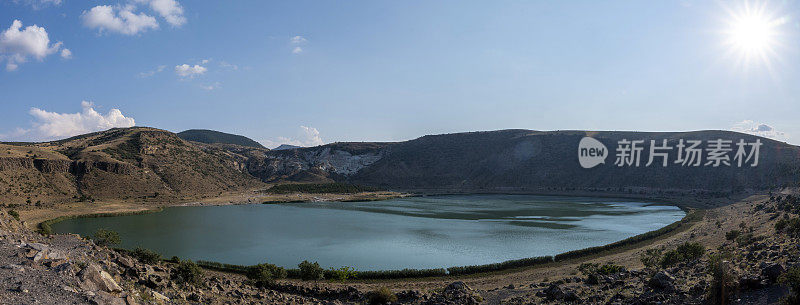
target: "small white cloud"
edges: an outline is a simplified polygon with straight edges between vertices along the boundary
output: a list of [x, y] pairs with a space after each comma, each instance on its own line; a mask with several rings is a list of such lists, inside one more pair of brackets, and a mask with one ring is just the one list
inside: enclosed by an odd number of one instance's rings
[[22, 30], [22, 22], [18, 20], [14, 20], [9, 28], [0, 33], [0, 62], [6, 60], [6, 70], [11, 71], [16, 70], [20, 64], [27, 61], [29, 56], [41, 61], [46, 57], [59, 51], [62, 47], [62, 43], [58, 42], [51, 44], [48, 34], [44, 28], [36, 25], [27, 26]]
[[316, 128], [304, 126], [300, 126], [298, 131], [294, 137], [280, 137], [273, 139], [262, 140], [261, 143], [266, 147], [274, 148], [284, 144], [286, 144], [304, 147], [309, 147], [323, 145], [324, 143], [319, 132]]
[[29, 113], [34, 119], [30, 128], [18, 128], [10, 134], [1, 136], [7, 140], [24, 141], [44, 141], [58, 139], [118, 127], [122, 128], [135, 126], [135, 122], [133, 118], [124, 116], [119, 109], [112, 109], [105, 114], [98, 113], [91, 102], [84, 101], [81, 103], [82, 111], [75, 113], [59, 113], [46, 111], [38, 108], [31, 108]]
[[208, 85], [202, 85], [201, 88], [205, 90], [210, 91], [214, 90], [219, 89], [221, 85], [220, 82], [215, 82], [215, 83]]
[[298, 35], [290, 38], [290, 43], [295, 44], [301, 44], [307, 42], [307, 39], [303, 37]]
[[62, 2], [62, 0], [26, 0], [22, 1], [18, 0], [14, 0], [13, 2], [18, 4], [19, 3], [23, 3], [30, 6], [35, 10], [41, 9], [52, 5], [53, 6], [59, 6]]
[[151, 29], [157, 29], [159, 26], [155, 18], [144, 13], [134, 14], [135, 6], [131, 5], [127, 5], [122, 7], [114, 7], [107, 5], [100, 5], [92, 8], [88, 11], [84, 11], [81, 15], [84, 25], [89, 28], [96, 29], [101, 32], [107, 31], [114, 32], [126, 35], [135, 35]]
[[156, 68], [156, 69], [144, 72], [139, 73], [138, 77], [139, 76], [141, 78], [145, 78], [150, 77], [165, 70], [166, 66], [165, 65], [161, 65]]
[[758, 123], [752, 120], [746, 120], [737, 123], [730, 129], [733, 131], [750, 134], [763, 137], [785, 142], [788, 141], [788, 135], [785, 133], [777, 130], [770, 125], [763, 123]]
[[220, 68], [230, 70], [234, 70], [234, 71], [239, 69], [238, 65], [232, 64], [230, 64], [224, 61], [223, 61], [219, 63]]
[[183, 64], [175, 67], [175, 73], [181, 77], [189, 77], [191, 78], [200, 75], [204, 74], [207, 70], [204, 66], [198, 65], [191, 66], [187, 64]]
[[65, 48], [61, 51], [60, 55], [62, 58], [67, 59], [71, 59], [72, 57], [72, 53], [69, 49]]
[[136, 0], [136, 2], [141, 3], [146, 3], [153, 11], [157, 13], [166, 20], [166, 22], [173, 26], [178, 27], [186, 23], [186, 18], [184, 17], [184, 13], [183, 8], [178, 1], [174, 0]]
[[295, 47], [294, 49], [293, 47], [292, 53], [295, 54], [299, 54], [303, 52], [303, 49], [300, 47]]

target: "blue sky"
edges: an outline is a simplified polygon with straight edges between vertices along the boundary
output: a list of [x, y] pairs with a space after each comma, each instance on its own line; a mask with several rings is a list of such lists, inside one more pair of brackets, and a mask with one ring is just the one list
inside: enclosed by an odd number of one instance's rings
[[[177, 0], [86, 1], [70, 0], [8, 0], [0, 2], [0, 32], [12, 30], [15, 19], [21, 22], [20, 33], [35, 24], [47, 33], [48, 44], [20, 44], [25, 35], [0, 37], [0, 140], [44, 140], [82, 131], [134, 123], [178, 132], [189, 128], [205, 128], [246, 135], [271, 147], [284, 142], [305, 145], [342, 141], [400, 141], [430, 134], [509, 128], [664, 131], [711, 129], [751, 130], [800, 145], [800, 6], [794, 2], [751, 2], [751, 6], [763, 7], [763, 17], [771, 21], [770, 52], [763, 58], [744, 55], [729, 44], [731, 21], [745, 2], [669, 1], [354, 1], [195, 1]], [[135, 22], [122, 17], [126, 12], [138, 17]]]

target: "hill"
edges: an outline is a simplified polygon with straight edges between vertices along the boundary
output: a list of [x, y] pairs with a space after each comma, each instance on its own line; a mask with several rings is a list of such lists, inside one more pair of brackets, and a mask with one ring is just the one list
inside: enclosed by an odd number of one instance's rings
[[177, 134], [180, 138], [185, 140], [210, 144], [218, 143], [225, 144], [233, 144], [248, 147], [261, 148], [265, 148], [263, 145], [249, 138], [243, 136], [210, 130], [192, 129], [190, 130], [183, 131]]
[[[424, 136], [410, 141], [386, 143], [359, 142], [335, 143], [315, 147], [277, 150], [226, 143], [206, 143], [186, 140], [171, 132], [152, 128], [135, 127], [108, 130], [45, 143], [0, 143], [0, 203], [30, 204], [65, 201], [84, 198], [154, 200], [158, 201], [216, 195], [224, 192], [266, 187], [264, 183], [287, 182], [348, 183], [384, 189], [432, 193], [465, 192], [507, 192], [587, 194], [591, 193], [622, 194], [691, 194], [686, 198], [719, 197], [798, 186], [800, 179], [800, 147], [750, 135], [726, 131], [666, 132], [563, 131], [504, 130]], [[605, 163], [592, 168], [583, 168], [578, 159], [578, 144], [588, 135], [606, 147]], [[624, 140], [639, 140], [639, 165], [617, 166], [615, 162], [618, 146]], [[697, 150], [702, 162], [697, 167], [676, 162], [680, 140], [703, 143]], [[728, 165], [714, 166], [707, 163], [713, 154], [711, 144], [717, 139], [728, 141]], [[740, 167], [735, 158], [738, 141], [760, 144], [758, 157], [750, 156]], [[659, 144], [666, 140], [671, 149], [667, 154], [669, 166], [662, 166], [662, 158], [653, 153], [654, 164], [649, 165], [651, 140]]]
[[287, 144], [281, 144], [281, 145], [273, 149], [274, 150], [284, 150], [291, 149], [304, 148], [301, 146], [299, 146]]
[[[666, 132], [563, 131], [500, 130], [426, 136], [413, 140], [396, 143], [338, 143], [289, 151], [272, 151], [265, 156], [272, 162], [283, 165], [268, 168], [257, 176], [267, 180], [309, 176], [397, 190], [444, 192], [502, 192], [506, 191], [539, 192], [574, 191], [578, 190], [622, 193], [675, 191], [722, 194], [796, 186], [800, 178], [800, 147], [750, 135], [726, 131]], [[739, 139], [753, 144], [757, 139], [761, 144], [758, 166], [705, 166], [706, 159], [697, 167], [673, 163], [677, 157], [677, 143], [681, 140], [702, 141], [701, 157], [708, 155], [710, 141], [721, 139], [731, 141], [730, 163], [733, 159]], [[590, 136], [604, 144], [609, 149], [606, 163], [590, 169], [582, 168], [578, 161], [578, 143], [585, 136]], [[639, 166], [615, 166], [617, 144], [623, 139], [643, 141]], [[668, 167], [661, 167], [661, 158], [654, 157], [655, 165], [648, 166], [650, 140], [660, 142], [667, 139], [672, 149]]]
[[222, 148], [200, 146], [184, 140], [170, 132], [153, 128], [135, 127], [104, 131], [52, 142], [20, 144], [16, 145], [0, 144], [0, 182], [5, 187], [0, 192], [2, 202], [12, 204], [29, 204], [65, 201], [73, 199], [132, 199], [145, 200], [156, 197], [160, 200], [217, 194], [224, 191], [249, 188], [260, 185], [259, 181], [246, 172], [243, 157]]

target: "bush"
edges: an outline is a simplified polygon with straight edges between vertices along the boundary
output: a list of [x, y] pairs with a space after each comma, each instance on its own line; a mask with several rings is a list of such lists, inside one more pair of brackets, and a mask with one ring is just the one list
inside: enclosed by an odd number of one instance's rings
[[131, 251], [131, 255], [139, 260], [140, 262], [151, 265], [156, 264], [160, 261], [161, 257], [157, 252], [147, 249], [140, 247], [138, 247]]
[[686, 262], [690, 261], [695, 260], [703, 256], [705, 252], [705, 248], [701, 244], [694, 242], [688, 242], [678, 246], [676, 249], [669, 251], [665, 252], [661, 260], [661, 264], [663, 268], [670, 267], [682, 262]]
[[725, 234], [726, 240], [732, 241], [736, 239], [740, 234], [741, 232], [738, 230], [731, 230]]
[[252, 281], [255, 286], [260, 287], [266, 287], [272, 284], [277, 279], [286, 278], [287, 274], [286, 270], [273, 264], [264, 263], [249, 267], [246, 276]]
[[499, 263], [481, 265], [465, 266], [450, 267], [446, 269], [450, 275], [465, 275], [485, 272], [505, 270], [507, 269], [531, 266], [553, 262], [553, 256], [543, 256], [539, 257], [526, 258], [515, 260], [511, 260]]
[[9, 210], [8, 213], [11, 216], [16, 220], [18, 221], [20, 220], [20, 216], [18, 212], [15, 210]]
[[649, 269], [653, 269], [657, 267], [661, 261], [661, 257], [663, 250], [659, 248], [651, 248], [653, 249], [648, 249], [640, 255], [640, 259], [642, 263], [645, 267]]
[[302, 261], [298, 266], [300, 270], [300, 276], [302, 280], [312, 280], [316, 281], [324, 278], [324, 269], [320, 267], [320, 265], [316, 262], [312, 263], [307, 261]]
[[368, 300], [368, 304], [373, 305], [379, 305], [397, 302], [398, 298], [394, 293], [392, 293], [390, 289], [386, 287], [382, 287], [378, 289], [370, 292], [369, 292], [367, 296]]
[[178, 260], [178, 264], [173, 270], [175, 279], [180, 283], [192, 285], [200, 285], [203, 281], [203, 271], [197, 264], [190, 260], [184, 260], [182, 261]]
[[784, 232], [791, 235], [796, 237], [800, 237], [800, 218], [795, 217], [790, 219], [781, 219], [775, 224], [775, 228], [778, 233]]
[[105, 247], [115, 245], [121, 244], [121, 239], [119, 234], [115, 231], [102, 228], [97, 230], [96, 230], [92, 237], [95, 243], [99, 246]]
[[612, 263], [607, 263], [603, 265], [596, 263], [582, 263], [578, 268], [579, 271], [585, 275], [609, 275], [613, 274], [618, 273], [624, 270], [623, 266], [616, 265]]
[[789, 287], [791, 294], [781, 301], [785, 304], [800, 304], [800, 266], [795, 266], [786, 271], [783, 275], [780, 276], [779, 281], [780, 283]]
[[343, 282], [347, 281], [347, 280], [356, 278], [357, 274], [354, 268], [345, 266], [338, 269], [330, 268], [326, 273], [325, 277], [336, 281]]
[[728, 261], [731, 257], [731, 253], [721, 253], [719, 254], [709, 256], [709, 266], [707, 271], [712, 277], [709, 289], [707, 293], [706, 304], [728, 304], [736, 289], [736, 283], [733, 275], [731, 271], [731, 265]]

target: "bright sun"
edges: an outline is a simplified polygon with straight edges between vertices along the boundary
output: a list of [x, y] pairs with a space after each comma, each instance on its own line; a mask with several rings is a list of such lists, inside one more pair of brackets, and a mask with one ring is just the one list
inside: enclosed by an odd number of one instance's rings
[[727, 39], [726, 43], [729, 47], [729, 51], [737, 57], [741, 64], [750, 65], [756, 62], [760, 62], [769, 66], [776, 55], [776, 49], [778, 46], [779, 26], [785, 22], [785, 18], [778, 18], [766, 11], [766, 5], [751, 5], [747, 3], [740, 9], [730, 12], [727, 29], [725, 32]]

